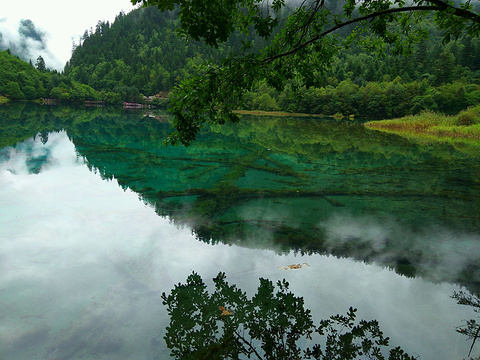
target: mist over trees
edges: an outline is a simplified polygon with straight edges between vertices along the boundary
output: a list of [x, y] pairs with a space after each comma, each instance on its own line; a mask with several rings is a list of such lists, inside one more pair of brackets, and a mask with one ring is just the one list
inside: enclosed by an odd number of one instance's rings
[[[257, 81], [246, 91], [238, 108], [253, 110], [274, 110], [329, 115], [340, 114], [375, 119], [396, 117], [428, 110], [455, 113], [480, 102], [480, 40], [465, 34], [445, 45], [442, 38], [444, 34], [430, 17], [423, 20], [422, 27], [429, 35], [429, 40], [423, 39], [413, 45], [411, 53], [398, 55], [394, 45], [385, 45], [381, 54], [368, 52], [358, 43], [340, 48], [331, 59], [329, 67], [315, 74], [315, 86], [307, 86], [296, 78], [286, 80], [284, 88], [279, 91], [266, 81]], [[258, 52], [271, 41], [258, 35], [233, 32], [225, 42], [213, 47], [206, 46], [203, 42], [178, 36], [178, 9], [162, 12], [153, 6], [135, 10], [128, 14], [120, 13], [112, 24], [99, 21], [96, 26], [86, 30], [78, 43], [73, 46], [71, 59], [65, 67], [63, 75], [55, 72], [45, 75], [49, 80], [30, 81], [12, 73], [2, 79], [3, 94], [13, 99], [52, 97], [66, 101], [103, 100], [110, 104], [119, 104], [123, 101], [142, 102], [144, 97], [160, 93], [164, 97], [184, 80], [196, 75], [205, 63], [218, 64], [226, 57], [247, 51]], [[30, 42], [36, 43], [38, 48], [45, 48], [45, 34], [28, 21], [23, 21], [19, 33]], [[48, 70], [48, 60], [38, 54], [30, 64], [42, 72]], [[370, 32], [366, 32], [360, 35], [365, 43], [376, 41]], [[351, 29], [342, 29], [338, 36], [346, 39]], [[294, 8], [286, 8], [281, 15], [285, 18]], [[272, 37], [283, 29], [281, 25], [273, 29]], [[0, 44], [9, 44], [2, 34]], [[40, 75], [29, 77], [43, 79]], [[29, 48], [25, 39], [24, 48]], [[18, 44], [16, 51], [23, 48]]]
[[59, 67], [59, 60], [53, 55], [48, 47], [48, 37], [46, 32], [36, 27], [36, 26], [30, 19], [23, 19], [14, 25], [7, 19], [0, 19], [0, 51], [9, 50], [14, 55], [27, 62], [35, 63], [36, 59], [40, 56], [45, 59], [46, 67], [51, 69]]

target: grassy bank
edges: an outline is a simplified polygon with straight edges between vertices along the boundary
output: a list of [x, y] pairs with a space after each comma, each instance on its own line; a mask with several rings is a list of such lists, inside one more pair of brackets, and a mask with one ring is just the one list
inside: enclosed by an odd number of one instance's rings
[[461, 141], [480, 145], [480, 105], [476, 105], [453, 116], [448, 116], [438, 113], [428, 112], [396, 119], [379, 121], [373, 121], [365, 123], [365, 126], [369, 128], [396, 134], [417, 140], [427, 141], [457, 142]]

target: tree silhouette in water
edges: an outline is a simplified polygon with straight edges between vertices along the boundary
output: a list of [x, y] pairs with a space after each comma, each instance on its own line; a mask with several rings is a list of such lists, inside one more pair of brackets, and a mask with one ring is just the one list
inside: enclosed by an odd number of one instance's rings
[[[480, 356], [474, 358], [470, 358], [473, 350], [476, 343], [480, 337], [480, 324], [476, 319], [467, 320], [465, 325], [457, 327], [456, 331], [466, 336], [472, 340], [471, 346], [468, 355], [469, 359], [480, 359]], [[480, 296], [474, 292], [473, 294], [462, 291], [457, 292], [455, 291], [452, 297], [456, 300], [458, 304], [463, 305], [471, 306], [476, 313], [480, 313]]]
[[279, 281], [275, 285], [269, 280], [261, 278], [257, 293], [250, 300], [241, 289], [227, 283], [224, 273], [220, 273], [214, 278], [215, 290], [210, 295], [206, 285], [198, 274], [193, 272], [187, 279], [185, 284], [177, 284], [169, 295], [162, 294], [163, 304], [167, 306], [170, 322], [165, 336], [166, 344], [171, 351], [171, 355], [177, 359], [237, 359], [242, 358], [265, 359], [354, 359], [358, 358], [381, 359], [415, 359], [403, 351], [400, 347], [389, 348], [389, 338], [384, 336], [377, 321], [356, 320], [356, 309], [350, 308], [346, 315], [336, 315], [315, 325], [309, 309], [305, 309], [303, 298], [295, 296], [290, 290], [287, 280]]

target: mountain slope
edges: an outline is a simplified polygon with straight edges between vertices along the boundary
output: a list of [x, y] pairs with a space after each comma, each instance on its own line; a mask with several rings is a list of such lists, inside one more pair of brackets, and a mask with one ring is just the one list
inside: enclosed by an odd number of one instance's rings
[[74, 101], [95, 100], [99, 100], [99, 94], [91, 87], [72, 80], [56, 72], [42, 71], [38, 70], [28, 63], [11, 54], [9, 50], [4, 51], [0, 51], [0, 94], [12, 100], [35, 100], [43, 97], [54, 98], [63, 101]]
[[73, 52], [71, 59], [64, 72], [71, 78], [89, 85], [99, 90], [112, 91], [122, 94], [122, 98], [128, 97], [129, 93], [135, 94], [137, 90], [143, 94], [148, 95], [170, 90], [199, 62], [203, 59], [211, 59], [216, 51], [212, 49], [202, 46], [197, 42], [186, 41], [178, 37], [175, 31], [177, 21], [175, 13], [171, 12], [162, 13], [157, 8], [150, 7], [137, 9], [126, 15], [121, 13], [116, 19], [113, 25], [106, 23], [99, 22], [94, 32], [84, 34], [83, 41]]
[[48, 73], [39, 71], [29, 64], [12, 55], [9, 51], [0, 51], [0, 94], [15, 100], [35, 99], [43, 96], [47, 93], [45, 88], [48, 83], [49, 77]]
[[[297, 87], [294, 79], [288, 86], [280, 95], [261, 83], [245, 97], [243, 107], [248, 109], [275, 110], [327, 114], [343, 113], [380, 118], [416, 113], [424, 109], [457, 112], [470, 105], [477, 104], [479, 97], [478, 86], [480, 82], [480, 40], [467, 37], [463, 37], [448, 44], [442, 44], [440, 30], [427, 20], [421, 25], [430, 35], [429, 39], [418, 43], [410, 56], [399, 56], [387, 47], [381, 57], [374, 53], [369, 53], [359, 46], [341, 49], [333, 59], [331, 68], [319, 76], [323, 87], [317, 90], [301, 88], [296, 94], [288, 89]], [[65, 73], [70, 79], [87, 84], [100, 91], [102, 99], [108, 102], [131, 101], [141, 101], [142, 97], [172, 90], [182, 79], [196, 71], [196, 66], [206, 60], [215, 61], [241, 49], [243, 39], [236, 33], [217, 49], [206, 47], [200, 43], [179, 38], [175, 30], [178, 24], [176, 11], [162, 13], [155, 6], [135, 10], [128, 14], [119, 14], [113, 24], [99, 22], [94, 30], [85, 33], [80, 44], [74, 50], [70, 61], [65, 68]], [[252, 37], [254, 50], [262, 48], [265, 40]], [[458, 101], [445, 101], [445, 96]]]

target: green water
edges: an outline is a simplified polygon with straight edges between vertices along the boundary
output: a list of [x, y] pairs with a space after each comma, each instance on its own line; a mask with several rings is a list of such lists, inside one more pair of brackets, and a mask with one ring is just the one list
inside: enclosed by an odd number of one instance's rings
[[[382, 320], [387, 334], [409, 352], [419, 354], [422, 359], [466, 357], [469, 344], [454, 331], [471, 313], [449, 298], [456, 289], [478, 292], [480, 284], [480, 162], [474, 153], [443, 144], [418, 145], [401, 138], [365, 129], [359, 122], [312, 118], [244, 117], [240, 124], [207, 128], [191, 147], [164, 147], [163, 140], [171, 130], [166, 113], [13, 105], [0, 108], [0, 295], [0, 359], [167, 358], [169, 353], [161, 339], [169, 322], [161, 305], [160, 292], [169, 290], [193, 270], [211, 278], [219, 271], [226, 271], [228, 279], [251, 291], [258, 285], [258, 277], [288, 278], [293, 288], [320, 319], [356, 305], [363, 316]], [[285, 272], [279, 266], [308, 262], [309, 268]]]

